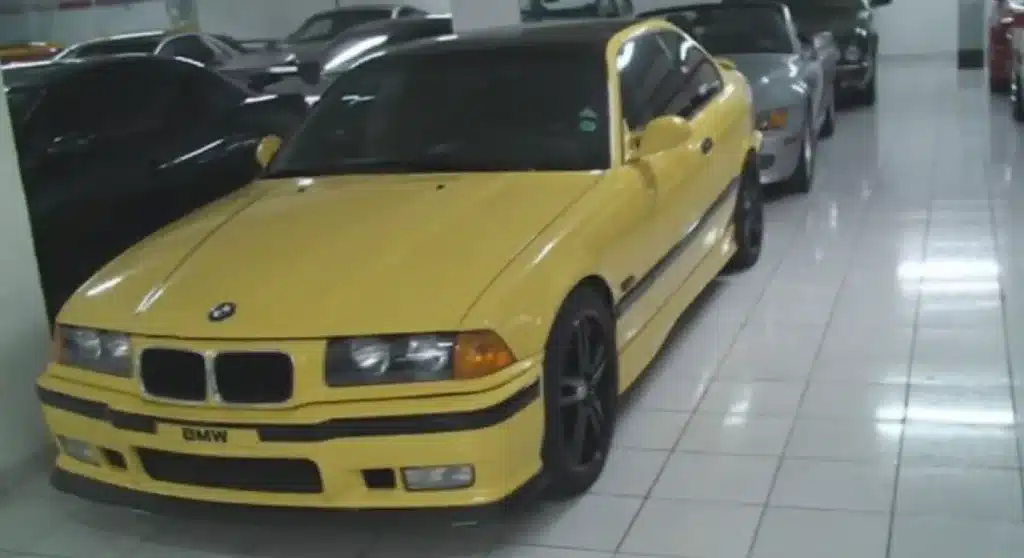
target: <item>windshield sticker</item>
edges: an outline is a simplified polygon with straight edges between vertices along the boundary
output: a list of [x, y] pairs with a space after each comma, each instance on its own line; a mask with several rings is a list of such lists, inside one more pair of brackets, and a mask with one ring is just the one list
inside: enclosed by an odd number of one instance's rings
[[579, 129], [584, 132], [589, 133], [595, 132], [598, 127], [598, 114], [592, 108], [588, 107], [579, 112]]

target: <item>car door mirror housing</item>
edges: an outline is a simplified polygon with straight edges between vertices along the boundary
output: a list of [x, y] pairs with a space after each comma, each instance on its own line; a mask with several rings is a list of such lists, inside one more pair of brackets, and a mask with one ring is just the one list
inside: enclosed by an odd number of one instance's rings
[[282, 139], [274, 135], [268, 135], [260, 140], [257, 146], [255, 155], [257, 163], [263, 168], [267, 168], [274, 157], [280, 148], [282, 143]]
[[658, 117], [649, 122], [639, 137], [633, 157], [635, 159], [650, 156], [674, 148], [680, 147], [692, 137], [692, 128], [689, 122], [681, 117], [672, 115]]

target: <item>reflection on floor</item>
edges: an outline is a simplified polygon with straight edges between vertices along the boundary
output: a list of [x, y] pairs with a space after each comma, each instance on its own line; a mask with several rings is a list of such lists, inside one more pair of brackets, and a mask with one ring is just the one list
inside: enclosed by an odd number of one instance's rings
[[957, 72], [949, 62], [889, 62], [881, 76], [878, 108], [842, 113], [835, 137], [821, 145], [817, 185], [811, 196], [783, 198], [770, 206], [765, 259], [751, 272], [722, 282], [674, 337], [626, 408], [612, 461], [592, 494], [571, 503], [541, 506], [502, 525], [450, 528], [388, 524], [370, 528], [301, 525], [245, 526], [152, 517], [82, 503], [50, 492], [43, 479], [0, 501], [0, 546], [10, 553], [82, 558], [148, 557], [378, 558], [389, 557], [591, 558], [644, 555], [695, 558], [1010, 558], [1022, 555], [1024, 533], [1018, 406], [1024, 404], [1024, 382], [1014, 369], [1024, 358], [1024, 223], [1024, 127], [1012, 123], [1006, 99], [990, 99], [981, 72]]

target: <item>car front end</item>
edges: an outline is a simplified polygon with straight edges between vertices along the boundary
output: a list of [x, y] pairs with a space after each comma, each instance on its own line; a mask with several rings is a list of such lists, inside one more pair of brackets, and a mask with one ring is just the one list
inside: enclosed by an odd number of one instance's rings
[[543, 333], [526, 338], [517, 333], [525, 326], [465, 317], [485, 288], [523, 247], [599, 178], [583, 171], [540, 178], [531, 173], [494, 174], [355, 175], [343, 178], [266, 180], [223, 199], [160, 232], [120, 256], [79, 289], [58, 316], [52, 362], [36, 384], [43, 414], [58, 449], [53, 485], [85, 498], [157, 511], [176, 501], [261, 507], [342, 510], [499, 507], [533, 485], [539, 474], [544, 415], [540, 386]]
[[874, 59], [875, 51], [870, 33], [865, 28], [857, 28], [850, 32], [840, 34], [835, 37], [836, 43], [839, 49], [840, 57], [837, 66], [835, 86], [840, 93], [846, 91], [859, 91], [868, 87], [874, 75], [875, 69]]

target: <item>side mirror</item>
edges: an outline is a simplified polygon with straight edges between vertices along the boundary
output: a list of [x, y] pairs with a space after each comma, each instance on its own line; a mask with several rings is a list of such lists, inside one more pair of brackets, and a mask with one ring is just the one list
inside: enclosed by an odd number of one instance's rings
[[671, 115], [656, 118], [650, 122], [639, 136], [636, 147], [630, 155], [630, 159], [634, 160], [656, 154], [664, 151], [682, 146], [691, 138], [693, 130], [689, 122], [678, 116]]
[[261, 168], [267, 168], [274, 157], [280, 148], [282, 143], [282, 139], [274, 135], [270, 135], [261, 139], [256, 149], [256, 159]]

